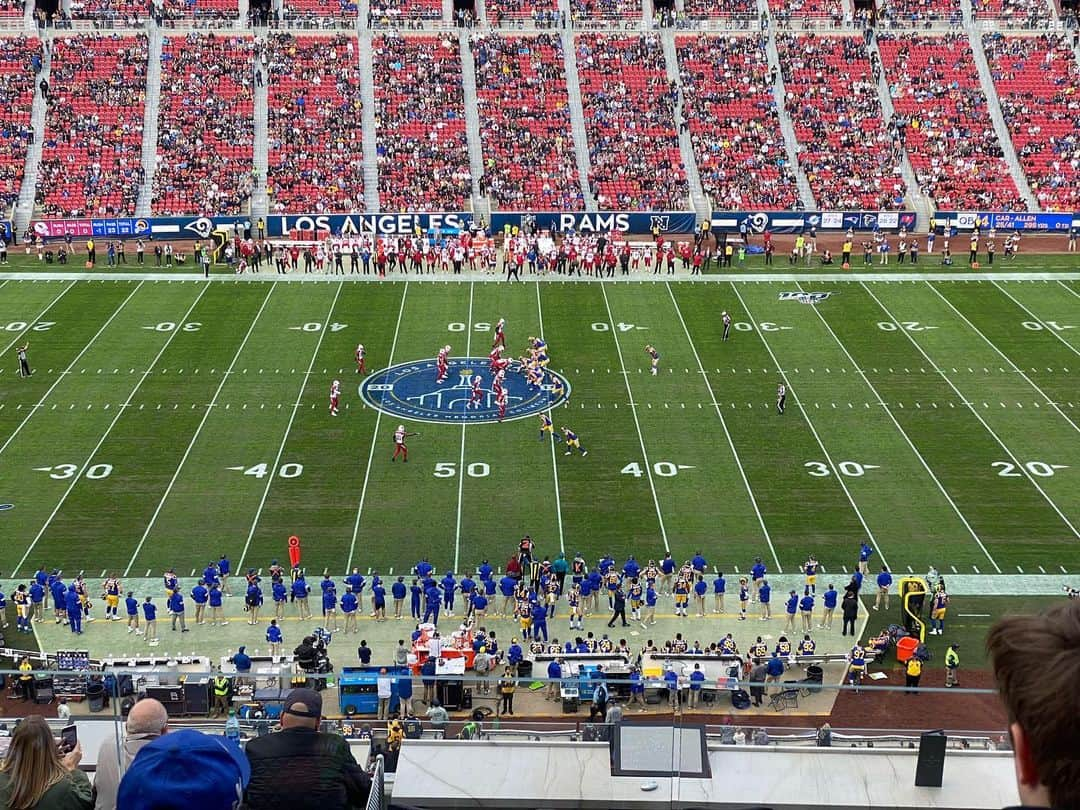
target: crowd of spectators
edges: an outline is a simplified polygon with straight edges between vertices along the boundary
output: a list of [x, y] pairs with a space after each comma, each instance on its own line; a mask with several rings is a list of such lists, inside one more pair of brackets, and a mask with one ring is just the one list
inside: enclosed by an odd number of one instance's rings
[[148, 7], [147, 3], [142, 0], [71, 0], [71, 16], [77, 20], [93, 20], [96, 26], [109, 28], [122, 26], [131, 27], [138, 27]]
[[114, 36], [85, 35], [54, 40], [46, 121], [38, 183], [38, 201], [47, 217], [97, 216], [132, 216], [144, 176], [141, 159], [145, 105], [148, 50], [146, 35]]
[[551, 28], [564, 21], [564, 17], [559, 10], [556, 0], [485, 0], [485, 11], [488, 22], [493, 26], [510, 25], [528, 20], [536, 27]]
[[22, 17], [25, 13], [25, 4], [24, 0], [0, 0], [0, 18], [15, 17]]
[[902, 134], [884, 123], [873, 67], [862, 39], [857, 37], [828, 37], [783, 33], [775, 35], [786, 92], [785, 105], [792, 119], [799, 144], [799, 161], [811, 186], [816, 201], [822, 208], [886, 210], [904, 208], [905, 187], [899, 169], [902, 156]]
[[475, 35], [469, 40], [476, 61], [478, 105], [484, 141], [485, 172], [481, 180], [481, 192], [491, 194], [502, 208], [525, 210], [581, 210], [583, 204], [570, 122], [563, 49], [559, 34], [543, 34], [533, 37], [506, 37], [491, 33], [483, 36]]
[[838, 0], [769, 0], [769, 10], [777, 24], [784, 25], [794, 21], [801, 21], [807, 24], [817, 20], [826, 19], [830, 20], [834, 26], [839, 27], [844, 21], [844, 13], [843, 4]]
[[942, 210], [1021, 210], [1025, 207], [1012, 180], [991, 120], [967, 35], [950, 33], [942, 37], [878, 35], [878, 42], [894, 108], [906, 123], [906, 148], [921, 189]]
[[371, 0], [368, 18], [368, 27], [398, 28], [411, 23], [427, 20], [441, 20], [443, 15], [442, 0]]
[[1007, 27], [1022, 26], [1032, 28], [1038, 27], [1050, 20], [1051, 12], [1047, 0], [972, 0], [972, 10], [973, 18], [977, 20], [996, 20], [1004, 23]]
[[178, 21], [194, 20], [201, 23], [236, 20], [239, 16], [239, 5], [237, 0], [151, 0], [153, 6], [152, 15], [161, 22], [168, 23]]
[[1080, 209], [1080, 68], [1066, 36], [1054, 34], [1031, 37], [1007, 37], [995, 33], [983, 35], [983, 44], [1004, 118], [1008, 126], [1018, 157], [1041, 209], [1072, 212]]
[[268, 88], [268, 171], [267, 184], [271, 210], [277, 212], [360, 212], [364, 207], [362, 111], [359, 65], [353, 37], [344, 35], [309, 37], [297, 37], [285, 32], [270, 34], [267, 52]]
[[878, 10], [878, 18], [888, 25], [910, 27], [924, 26], [929, 28], [935, 21], [946, 21], [953, 26], [960, 26], [963, 21], [959, 0], [883, 0]]
[[607, 34], [584, 34], [576, 37], [577, 59], [590, 160], [590, 183], [600, 209], [630, 209], [677, 210], [687, 205], [689, 191], [678, 142], [675, 118], [678, 89], [668, 81], [663, 50], [658, 34], [619, 36]]
[[358, 3], [354, 0], [286, 0], [282, 12], [287, 25], [291, 27], [327, 29], [328, 28], [346, 27], [351, 28], [355, 27], [358, 13]]
[[242, 212], [254, 187], [253, 168], [254, 121], [253, 108], [254, 45], [250, 37], [193, 32], [181, 37], [166, 38], [163, 44], [157, 163], [154, 181], [154, 212], [159, 215], [186, 214], [230, 214]]
[[461, 210], [471, 191], [471, 174], [465, 129], [462, 62], [456, 37], [405, 37], [391, 33], [373, 39], [373, 68], [378, 140], [379, 191], [382, 210]]
[[626, 22], [639, 20], [642, 16], [642, 5], [641, 0], [570, 0], [571, 17], [573, 21], [601, 20]]
[[18, 198], [24, 171], [27, 148], [34, 138], [31, 122], [31, 114], [37, 77], [41, 65], [42, 43], [35, 38], [13, 37], [0, 40], [0, 204], [6, 212]]
[[676, 39], [685, 120], [683, 125], [689, 129], [703, 189], [718, 206], [734, 209], [791, 208], [799, 202], [795, 178], [788, 162], [774, 95], [764, 36], [703, 36]]
[[733, 17], [756, 18], [758, 11], [757, 3], [753, 0], [684, 0], [684, 13], [689, 20], [700, 20], [721, 17]]

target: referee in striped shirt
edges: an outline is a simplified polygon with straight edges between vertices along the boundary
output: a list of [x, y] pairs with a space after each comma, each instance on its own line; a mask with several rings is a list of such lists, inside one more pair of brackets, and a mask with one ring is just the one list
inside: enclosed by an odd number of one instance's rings
[[33, 372], [29, 365], [27, 354], [27, 350], [29, 346], [29, 342], [17, 348], [17, 352], [20, 368], [20, 377], [27, 377], [31, 376]]

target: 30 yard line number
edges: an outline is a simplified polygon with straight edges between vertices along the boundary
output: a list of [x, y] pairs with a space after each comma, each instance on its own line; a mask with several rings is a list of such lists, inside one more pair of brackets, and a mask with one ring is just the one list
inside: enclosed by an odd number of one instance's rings
[[[439, 462], [435, 464], [434, 477], [443, 478], [451, 478], [457, 475], [457, 462]], [[472, 462], [465, 467], [467, 476], [475, 478], [480, 478], [487, 477], [490, 473], [490, 468], [488, 464], [483, 462]]]
[[[842, 461], [837, 464], [837, 468], [841, 474], [847, 477], [862, 477], [867, 470], [879, 469], [880, 465], [867, 464], [850, 461]], [[810, 461], [803, 463], [810, 476], [817, 477], [827, 477], [832, 474], [832, 470], [825, 462], [817, 461]]]
[[[51, 479], [60, 480], [71, 479], [77, 475], [79, 468], [77, 464], [66, 463], [45, 467], [33, 468], [37, 471], [48, 472]], [[84, 479], [99, 480], [109, 477], [114, 469], [112, 465], [105, 463], [100, 463], [88, 467], [83, 474]]]

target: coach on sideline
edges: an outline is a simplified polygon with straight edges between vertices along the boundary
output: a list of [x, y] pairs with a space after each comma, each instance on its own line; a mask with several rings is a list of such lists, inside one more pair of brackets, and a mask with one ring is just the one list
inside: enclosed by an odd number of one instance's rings
[[987, 647], [1003, 703], [1007, 710], [1019, 794], [1023, 807], [1076, 810], [1080, 803], [1080, 703], [1080, 601], [1070, 600], [1035, 616], [1006, 616], [994, 624], [987, 639]]

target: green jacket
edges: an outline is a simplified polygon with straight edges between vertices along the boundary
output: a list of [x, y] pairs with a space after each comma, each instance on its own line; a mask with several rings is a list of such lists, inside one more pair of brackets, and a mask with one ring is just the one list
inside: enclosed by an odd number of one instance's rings
[[[50, 788], [34, 808], [34, 810], [93, 810], [92, 788], [87, 775], [79, 770], [75, 770], [65, 779]], [[10, 793], [10, 775], [0, 771], [0, 809], [7, 810]]]
[[946, 651], [945, 660], [945, 666], [951, 668], [959, 666], [960, 661], [958, 653], [954, 649], [950, 648]]

